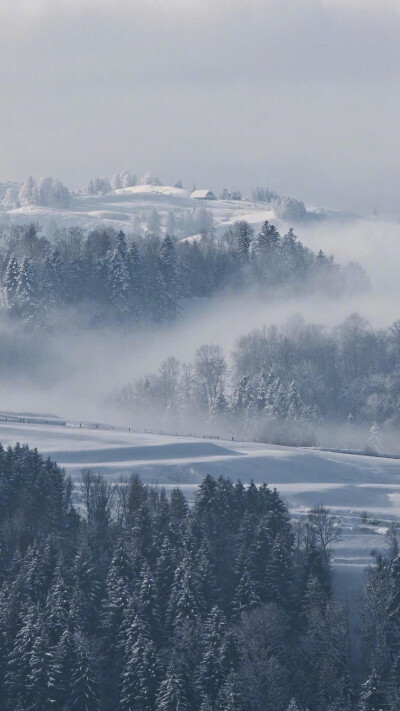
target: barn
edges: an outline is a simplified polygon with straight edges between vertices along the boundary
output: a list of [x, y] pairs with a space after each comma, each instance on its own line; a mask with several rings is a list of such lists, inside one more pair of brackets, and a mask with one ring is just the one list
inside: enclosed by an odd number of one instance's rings
[[198, 190], [196, 189], [191, 193], [190, 198], [196, 199], [207, 200], [215, 200], [217, 199], [214, 193], [210, 190]]

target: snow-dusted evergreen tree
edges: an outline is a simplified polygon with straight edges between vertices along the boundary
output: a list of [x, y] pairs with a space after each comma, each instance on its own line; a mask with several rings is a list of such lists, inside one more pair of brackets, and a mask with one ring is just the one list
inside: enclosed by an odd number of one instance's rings
[[121, 676], [121, 691], [119, 707], [122, 711], [130, 711], [133, 709], [143, 709], [143, 711], [153, 711], [155, 704], [155, 697], [159, 679], [159, 673], [156, 649], [152, 641], [148, 638], [144, 628], [139, 627], [132, 644], [127, 643], [125, 657], [125, 664]]
[[8, 311], [11, 315], [16, 315], [18, 310], [17, 292], [18, 288], [19, 267], [16, 258], [12, 256], [7, 266], [4, 282], [4, 288], [6, 303]]
[[263, 226], [261, 231], [255, 238], [252, 243], [251, 257], [256, 277], [265, 283], [270, 285], [279, 280], [280, 274], [280, 253], [281, 241], [280, 236], [274, 225], [266, 221]]
[[251, 387], [250, 380], [248, 376], [243, 376], [239, 381], [235, 389], [233, 397], [233, 405], [234, 409], [238, 412], [245, 412], [247, 408], [254, 398], [254, 394]]
[[169, 320], [173, 320], [176, 316], [178, 305], [179, 288], [177, 274], [177, 260], [175, 247], [171, 238], [168, 234], [163, 241], [160, 248], [160, 269], [163, 282], [163, 298], [165, 303], [164, 308], [165, 317]]
[[18, 276], [17, 291], [18, 308], [26, 323], [33, 323], [37, 317], [38, 313], [38, 299], [37, 284], [31, 262], [26, 256], [21, 265]]
[[260, 598], [257, 591], [257, 587], [253, 579], [253, 577], [247, 565], [245, 564], [243, 571], [235, 591], [233, 599], [233, 610], [235, 615], [240, 615], [242, 612], [260, 604]]
[[112, 254], [108, 263], [108, 286], [111, 304], [118, 323], [124, 323], [128, 317], [130, 311], [129, 306], [130, 278], [127, 257], [125, 260], [118, 247]]
[[187, 703], [184, 691], [184, 683], [182, 677], [175, 667], [175, 666], [172, 662], [167, 671], [166, 675], [161, 684], [157, 695], [156, 706], [156, 711], [190, 711], [189, 707]]
[[176, 570], [172, 589], [167, 611], [167, 619], [170, 625], [176, 627], [188, 621], [195, 621], [199, 618], [204, 607], [204, 601], [201, 594], [201, 584], [193, 561], [187, 554]]
[[44, 709], [50, 707], [52, 702], [51, 673], [51, 667], [53, 663], [54, 653], [50, 646], [46, 628], [44, 624], [42, 624], [35, 639], [29, 661], [30, 667], [29, 675], [26, 682], [27, 686], [27, 693], [29, 700], [27, 708], [32, 709]]
[[83, 542], [76, 554], [73, 566], [73, 574], [71, 594], [71, 611], [75, 620], [82, 631], [87, 634], [95, 634], [99, 626], [99, 611], [102, 591], [100, 580], [100, 572], [98, 569], [96, 559], [93, 552], [86, 542]]
[[15, 709], [24, 709], [29, 708], [29, 678], [31, 671], [30, 662], [33, 648], [37, 637], [40, 632], [40, 625], [37, 618], [37, 613], [32, 604], [25, 612], [20, 628], [17, 632], [11, 648], [7, 662], [7, 667], [5, 675], [5, 689], [8, 700], [8, 707], [10, 710]]
[[44, 263], [43, 286], [44, 307], [50, 311], [60, 306], [62, 302], [65, 293], [64, 284], [64, 267], [59, 250], [55, 248], [47, 255]]
[[234, 224], [237, 249], [237, 251], [241, 265], [245, 265], [249, 262], [250, 256], [250, 251], [251, 243], [253, 238], [254, 232], [253, 228], [245, 221], [240, 221]]
[[71, 693], [71, 684], [76, 658], [76, 648], [74, 636], [71, 629], [73, 625], [74, 620], [71, 618], [56, 647], [52, 652], [52, 658], [50, 662], [49, 677], [49, 693], [52, 703], [55, 708], [70, 709], [72, 704]]
[[293, 563], [293, 558], [284, 535], [278, 534], [275, 539], [267, 566], [266, 573], [266, 580], [269, 597], [272, 601], [276, 602], [286, 609], [293, 609], [295, 601], [295, 593]]
[[135, 243], [133, 241], [128, 253], [129, 278], [130, 286], [130, 310], [134, 321], [138, 321], [142, 313], [143, 303], [143, 281], [142, 266], [138, 249]]
[[149, 565], [145, 562], [142, 567], [137, 587], [136, 604], [137, 604], [138, 614], [143, 622], [148, 627], [153, 641], [158, 641], [160, 632], [160, 614], [157, 596], [157, 591], [154, 579], [151, 571]]
[[53, 647], [57, 644], [68, 623], [71, 599], [70, 600], [71, 592], [68, 583], [64, 574], [64, 561], [60, 558], [55, 569], [51, 586], [47, 595], [45, 606], [46, 617], [46, 621], [48, 628], [48, 637]]
[[245, 711], [246, 705], [242, 694], [239, 687], [238, 678], [237, 674], [231, 672], [223, 683], [218, 695], [216, 703], [216, 711]]
[[303, 415], [304, 411], [304, 404], [302, 401], [299, 393], [295, 383], [292, 381], [289, 386], [287, 393], [287, 419], [293, 421], [297, 421], [301, 419]]
[[214, 606], [205, 621], [204, 626], [204, 630], [201, 641], [202, 655], [198, 670], [196, 683], [199, 693], [201, 699], [208, 698], [214, 703], [224, 681], [223, 657], [222, 653], [226, 632], [226, 620], [224, 616], [217, 606]]
[[283, 384], [278, 378], [273, 384], [273, 395], [272, 414], [276, 417], [280, 419], [285, 419], [287, 416], [288, 401], [287, 396], [287, 389], [284, 383]]
[[100, 711], [99, 688], [94, 661], [88, 652], [82, 639], [78, 638], [76, 642], [75, 651], [75, 659], [71, 679], [71, 685], [70, 689], [72, 708], [77, 711]]

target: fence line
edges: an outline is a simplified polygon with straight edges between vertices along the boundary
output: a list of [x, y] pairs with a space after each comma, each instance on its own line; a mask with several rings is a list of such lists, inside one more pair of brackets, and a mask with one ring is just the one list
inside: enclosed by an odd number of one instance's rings
[[[51, 418], [25, 418], [12, 415], [0, 415], [0, 422], [5, 422], [27, 424], [33, 424], [66, 427], [64, 428], [85, 429], [111, 431], [128, 432], [134, 434], [151, 434], [174, 437], [229, 441], [236, 442], [264, 444], [274, 444], [263, 441], [254, 438], [250, 440], [236, 439], [232, 436], [222, 437], [220, 435], [206, 434], [198, 435], [194, 433], [189, 433], [167, 432], [163, 430], [155, 430], [145, 428], [144, 432], [130, 427], [117, 426], [98, 423], [80, 422], [57, 421]], [[312, 449], [316, 451], [349, 454], [399, 460], [400, 455], [388, 453], [377, 453], [346, 449], [315, 446], [293, 445], [276, 445], [279, 446], [287, 446], [306, 449]]]

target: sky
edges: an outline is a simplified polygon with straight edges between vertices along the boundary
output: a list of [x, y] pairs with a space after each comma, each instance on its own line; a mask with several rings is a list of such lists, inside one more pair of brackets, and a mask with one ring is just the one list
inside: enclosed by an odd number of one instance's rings
[[400, 0], [0, 0], [0, 181], [23, 180], [29, 175], [58, 177], [73, 189], [85, 185], [90, 177], [109, 176], [126, 169], [140, 176], [151, 169], [167, 184], [181, 179], [185, 187], [240, 188], [247, 194], [255, 184], [266, 185], [282, 194], [295, 196], [310, 204], [354, 211], [400, 214], [400, 90]]

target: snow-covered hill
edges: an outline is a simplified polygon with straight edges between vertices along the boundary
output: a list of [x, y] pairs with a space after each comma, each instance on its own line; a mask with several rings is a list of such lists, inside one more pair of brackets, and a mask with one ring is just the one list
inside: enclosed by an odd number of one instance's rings
[[[213, 440], [201, 437], [185, 437], [133, 432], [76, 422], [69, 422], [45, 415], [38, 417], [27, 413], [13, 417], [1, 414], [0, 441], [4, 446], [18, 442], [37, 447], [43, 455], [53, 457], [76, 481], [82, 469], [88, 467], [101, 472], [111, 481], [118, 481], [121, 475], [128, 476], [132, 471], [139, 472], [145, 482], [162, 485], [168, 488], [180, 486], [190, 498], [205, 475], [222, 475], [248, 482], [252, 479], [257, 483], [265, 482], [277, 488], [287, 501], [294, 516], [313, 505], [322, 503], [336, 512], [341, 517], [344, 527], [343, 540], [335, 546], [334, 564], [355, 576], [371, 560], [370, 551], [384, 548], [387, 527], [391, 519], [400, 514], [400, 460], [320, 451], [306, 448], [293, 448], [246, 442]], [[359, 515], [366, 510], [374, 523], [362, 522]]]
[[[191, 197], [191, 191], [168, 186], [148, 185], [140, 185], [111, 191], [103, 195], [79, 195], [72, 197], [68, 208], [52, 207], [25, 203], [20, 206], [13, 206], [0, 205], [0, 223], [14, 223], [21, 224], [30, 221], [36, 221], [51, 233], [55, 226], [64, 227], [76, 225], [89, 229], [106, 225], [129, 232], [133, 231], [135, 218], [139, 218], [153, 209], [157, 210], [164, 224], [169, 211], [180, 213], [204, 206], [212, 215], [217, 232], [224, 231], [237, 220], [245, 220], [257, 227], [267, 220], [272, 220], [278, 228], [285, 230], [294, 220], [283, 221], [266, 203], [257, 203], [249, 199], [237, 200], [199, 200]], [[340, 213], [330, 213], [332, 219], [353, 219], [355, 216], [345, 216]], [[311, 212], [310, 219], [314, 221], [312, 216], [326, 216], [325, 211]], [[302, 224], [309, 224], [306, 219]]]

